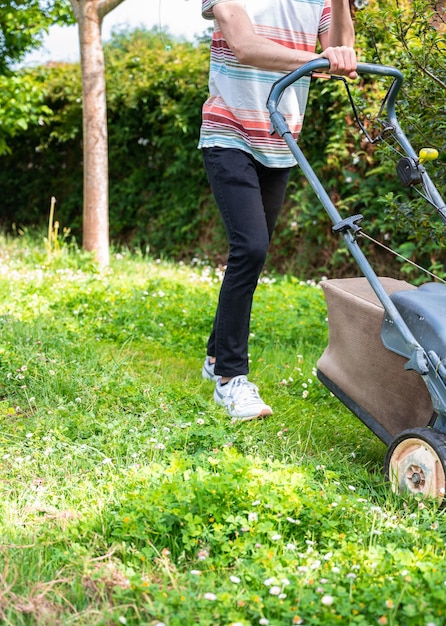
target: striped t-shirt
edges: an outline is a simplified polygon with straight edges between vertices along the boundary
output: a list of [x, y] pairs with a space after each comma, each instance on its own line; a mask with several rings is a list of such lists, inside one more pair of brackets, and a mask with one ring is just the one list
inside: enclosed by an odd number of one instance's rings
[[[218, 24], [214, 19], [214, 30], [211, 47], [209, 86], [210, 95], [203, 107], [199, 148], [216, 146], [241, 149], [250, 153], [261, 163], [269, 167], [288, 167], [295, 164], [295, 160], [285, 143], [277, 134], [270, 136], [270, 120], [266, 105], [271, 85], [285, 73], [263, 70], [240, 64], [224, 39]], [[330, 19], [330, 0], [237, 0], [243, 5], [253, 24], [256, 33], [292, 49], [314, 52], [319, 34], [328, 30]], [[307, 100], [310, 80], [306, 76], [285, 91], [278, 108], [283, 114], [296, 139], [301, 128]], [[202, 16], [207, 19], [213, 19], [213, 7], [217, 4], [228, 0], [202, 0]]]

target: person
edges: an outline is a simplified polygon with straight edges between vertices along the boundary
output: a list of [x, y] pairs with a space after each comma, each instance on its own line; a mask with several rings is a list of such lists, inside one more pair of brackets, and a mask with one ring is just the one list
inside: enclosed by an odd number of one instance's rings
[[[225, 226], [229, 247], [228, 259], [202, 372], [203, 378], [215, 382], [214, 400], [225, 409], [234, 420], [248, 420], [273, 414], [272, 408], [261, 399], [257, 386], [248, 380], [248, 343], [253, 296], [264, 264], [274, 227], [284, 198], [290, 169], [296, 163], [284, 140], [270, 133], [270, 122], [266, 106], [267, 98], [272, 85], [280, 76], [315, 58], [324, 57], [330, 62], [330, 73], [356, 78], [356, 55], [354, 49], [354, 29], [348, 0], [202, 0], [202, 16], [215, 21], [210, 55], [209, 96], [203, 106], [199, 143], [211, 189]], [[296, 139], [301, 127], [307, 98], [309, 81], [304, 79], [285, 91], [280, 107]], [[319, 41], [321, 52], [315, 52]]]

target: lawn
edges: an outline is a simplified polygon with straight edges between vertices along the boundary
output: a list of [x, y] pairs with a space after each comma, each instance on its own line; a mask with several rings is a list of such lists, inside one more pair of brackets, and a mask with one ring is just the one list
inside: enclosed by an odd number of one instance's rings
[[43, 244], [22, 238], [0, 240], [0, 622], [9, 625], [39, 624], [187, 626], [321, 625], [348, 624], [406, 626], [440, 626], [446, 623], [445, 519], [437, 504], [393, 495], [382, 473], [385, 446], [320, 384], [315, 375], [316, 362], [327, 341], [326, 307], [320, 286], [289, 277], [262, 276], [256, 295], [251, 332], [251, 377], [275, 412], [263, 421], [235, 424], [212, 401], [212, 384], [201, 379], [201, 368], [222, 272], [199, 260], [190, 265], [173, 264], [128, 253], [114, 254], [110, 269], [101, 274], [88, 257], [66, 245], [49, 253]]

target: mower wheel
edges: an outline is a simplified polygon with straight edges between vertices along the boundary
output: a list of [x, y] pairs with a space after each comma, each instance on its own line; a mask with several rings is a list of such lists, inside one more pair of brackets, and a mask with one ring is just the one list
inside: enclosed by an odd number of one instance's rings
[[446, 488], [446, 435], [439, 431], [431, 428], [416, 428], [404, 431], [395, 438], [388, 448], [385, 460], [385, 472], [391, 484], [393, 492], [402, 494], [407, 493], [435, 498], [442, 505], [446, 504], [445, 498]]

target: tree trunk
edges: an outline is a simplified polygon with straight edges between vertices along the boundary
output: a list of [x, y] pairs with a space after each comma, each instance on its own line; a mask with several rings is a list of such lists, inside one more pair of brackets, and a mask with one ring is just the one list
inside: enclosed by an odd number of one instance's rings
[[108, 175], [108, 141], [105, 72], [104, 56], [101, 37], [102, 20], [107, 13], [120, 4], [124, 0], [71, 0], [73, 11], [78, 23], [82, 79], [83, 109], [83, 161], [84, 183], [83, 216], [83, 248], [94, 253], [101, 268], [108, 266], [110, 257], [109, 246], [108, 193], [109, 186]]

